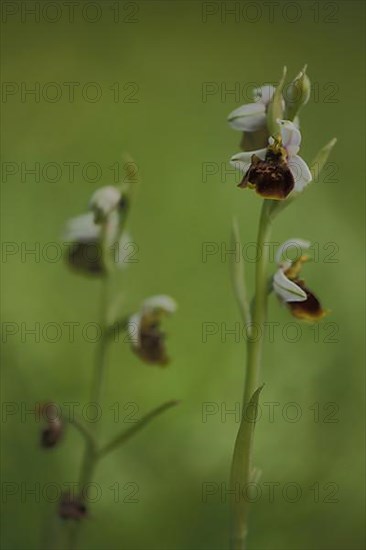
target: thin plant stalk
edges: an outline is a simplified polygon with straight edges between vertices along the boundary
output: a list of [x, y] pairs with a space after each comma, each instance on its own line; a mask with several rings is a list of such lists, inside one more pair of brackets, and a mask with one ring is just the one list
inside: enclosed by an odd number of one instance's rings
[[[108, 340], [105, 336], [108, 324], [108, 309], [109, 305], [108, 301], [110, 280], [110, 274], [108, 270], [102, 280], [100, 303], [100, 311], [101, 337], [96, 351], [93, 376], [90, 397], [90, 401], [100, 406], [101, 397], [102, 393], [105, 374], [106, 359], [108, 344]], [[85, 443], [79, 478], [80, 497], [85, 501], [87, 484], [91, 482], [98, 458], [97, 449], [93, 439], [89, 438]], [[70, 526], [69, 537], [69, 549], [72, 550], [76, 547], [81, 521], [75, 524]], [[93, 426], [95, 434], [99, 433], [97, 421]]]
[[253, 324], [248, 337], [245, 381], [243, 397], [242, 418], [235, 444], [231, 472], [231, 489], [236, 493], [232, 505], [231, 530], [231, 550], [245, 550], [246, 544], [248, 517], [248, 504], [247, 499], [241, 498], [242, 492], [252, 480], [252, 462], [254, 427], [256, 419], [259, 394], [262, 389], [259, 385], [259, 379], [262, 354], [264, 327], [267, 313], [268, 281], [267, 275], [269, 259], [269, 247], [265, 245], [270, 240], [271, 228], [270, 210], [272, 201], [264, 199], [260, 218], [257, 241], [257, 249], [261, 253], [256, 265], [255, 286], [255, 293], [252, 316]]

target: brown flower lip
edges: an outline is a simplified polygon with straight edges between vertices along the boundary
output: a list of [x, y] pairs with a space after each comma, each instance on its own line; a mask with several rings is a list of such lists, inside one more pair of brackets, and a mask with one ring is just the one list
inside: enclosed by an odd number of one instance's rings
[[303, 290], [306, 295], [306, 299], [302, 301], [291, 302], [291, 301], [286, 302], [291, 311], [292, 315], [299, 319], [311, 322], [318, 321], [324, 317], [327, 313], [322, 307], [319, 300], [312, 291], [307, 288], [304, 280], [298, 278], [302, 265], [309, 260], [308, 256], [303, 255], [292, 265], [285, 271], [285, 275]]
[[285, 200], [294, 188], [295, 184], [294, 177], [286, 162], [286, 153], [284, 149], [280, 147], [273, 148], [269, 146], [264, 161], [254, 154], [251, 159], [251, 164], [238, 187], [243, 188], [254, 188], [259, 195], [266, 199]]
[[307, 296], [306, 300], [299, 302], [286, 302], [291, 310], [291, 312], [296, 318], [312, 322], [314, 321], [318, 321], [324, 317], [327, 313], [322, 307], [317, 297], [305, 286], [304, 281], [300, 280], [295, 280], [294, 282], [303, 289]]
[[141, 327], [139, 337], [139, 345], [133, 348], [136, 354], [147, 363], [157, 364], [161, 366], [165, 366], [170, 362], [166, 352], [165, 341], [165, 333], [160, 330], [157, 322], [150, 325], [146, 324]]
[[68, 251], [66, 258], [69, 267], [76, 271], [93, 276], [105, 275], [105, 268], [102, 261], [102, 252], [100, 244], [96, 241], [86, 241], [84, 242], [77, 242], [72, 245]]

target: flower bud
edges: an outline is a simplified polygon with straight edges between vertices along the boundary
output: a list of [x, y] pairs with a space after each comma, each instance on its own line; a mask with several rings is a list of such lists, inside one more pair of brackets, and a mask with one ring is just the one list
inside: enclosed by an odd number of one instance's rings
[[59, 409], [55, 403], [47, 403], [41, 407], [40, 412], [43, 418], [46, 422], [46, 427], [44, 427], [41, 433], [41, 446], [44, 448], [52, 448], [57, 445], [63, 436], [64, 428], [63, 423], [59, 414]]
[[74, 496], [69, 493], [63, 493], [60, 501], [58, 510], [59, 516], [63, 519], [72, 519], [78, 521], [86, 517], [87, 513], [87, 509], [85, 504], [80, 496]]
[[286, 105], [286, 115], [289, 120], [293, 120], [298, 112], [302, 106], [306, 105], [309, 100], [311, 92], [311, 85], [310, 80], [306, 73], [306, 65], [303, 69], [289, 85], [286, 91], [285, 97]]

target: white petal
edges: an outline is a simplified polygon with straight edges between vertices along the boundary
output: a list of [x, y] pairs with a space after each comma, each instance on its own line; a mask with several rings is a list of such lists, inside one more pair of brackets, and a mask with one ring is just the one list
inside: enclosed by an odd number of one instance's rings
[[129, 318], [127, 326], [128, 342], [135, 346], [135, 347], [139, 345], [139, 337], [141, 321], [142, 316], [141, 313], [136, 313]]
[[259, 101], [261, 102], [266, 106], [269, 104], [272, 98], [275, 91], [275, 87], [271, 85], [264, 85], [264, 86], [257, 88], [255, 88], [253, 93], [254, 99], [255, 101]]
[[301, 141], [301, 134], [299, 130], [293, 122], [285, 120], [280, 120], [276, 121], [280, 124], [280, 128], [282, 139], [282, 143], [287, 152], [290, 157], [297, 154], [299, 150]]
[[305, 301], [307, 297], [306, 293], [295, 283], [287, 278], [281, 268], [275, 274], [273, 278], [273, 288], [275, 292], [283, 301], [288, 302], [298, 302]]
[[167, 313], [173, 313], [177, 310], [177, 305], [174, 299], [169, 296], [165, 295], [156, 295], [145, 300], [142, 307], [143, 310], [158, 312], [161, 311]]
[[293, 192], [297, 193], [302, 191], [306, 186], [306, 185], [312, 181], [312, 175], [308, 166], [306, 162], [298, 155], [294, 155], [288, 159], [288, 165], [294, 177], [295, 182], [295, 186]]
[[[275, 258], [276, 264], [280, 264], [285, 256], [286, 261], [288, 261], [287, 254], [288, 249], [292, 248], [296, 248], [299, 253], [297, 257], [301, 256], [303, 250], [307, 249], [312, 245], [309, 241], [301, 239], [293, 238], [295, 239], [290, 239], [285, 241], [277, 250]], [[291, 263], [286, 267], [290, 267]]]
[[75, 242], [83, 242], [98, 239], [101, 230], [99, 225], [95, 224], [94, 219], [94, 214], [92, 212], [70, 219], [66, 224], [66, 225], [63, 237], [66, 241]]
[[264, 160], [266, 155], [267, 149], [266, 149], [254, 150], [256, 151], [238, 153], [232, 156], [230, 160], [230, 164], [235, 168], [245, 173], [249, 168], [251, 164], [251, 159], [254, 154], [260, 158], [260, 159]]
[[116, 208], [121, 199], [121, 194], [120, 190], [113, 186], [104, 186], [95, 191], [90, 200], [89, 206], [91, 210], [96, 210], [102, 214], [102, 215], [106, 216]]
[[264, 127], [266, 123], [265, 108], [264, 104], [260, 102], [243, 105], [230, 113], [228, 117], [228, 121], [231, 127], [237, 130], [251, 132], [258, 130]]

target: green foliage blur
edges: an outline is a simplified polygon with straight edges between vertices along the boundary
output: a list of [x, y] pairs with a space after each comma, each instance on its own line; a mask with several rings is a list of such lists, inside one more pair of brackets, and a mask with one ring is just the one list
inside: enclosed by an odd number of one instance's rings
[[[252, 87], [277, 82], [286, 64], [291, 78], [306, 64], [313, 87], [310, 102], [301, 113], [302, 155], [308, 162], [334, 135], [339, 139], [324, 173], [276, 222], [272, 240], [279, 243], [294, 236], [317, 242], [318, 259], [305, 267], [306, 282], [331, 312], [317, 327], [297, 323], [272, 295], [268, 312], [275, 338], [266, 338], [262, 372], [261, 417], [256, 428], [255, 463], [261, 473], [250, 519], [249, 548], [255, 550], [358, 550], [363, 548], [364, 516], [364, 309], [363, 305], [364, 99], [364, 7], [361, 1], [311, 2], [279, 2], [271, 18], [267, 3], [166, 1], [98, 2], [101, 18], [90, 6], [81, 17], [87, 2], [80, 2], [72, 22], [62, 1], [59, 21], [50, 22], [58, 13], [51, 7], [39, 20], [20, 11], [35, 2], [9, 2], [19, 11], [3, 18], [3, 94], [2, 198], [3, 282], [2, 305], [3, 336], [2, 357], [2, 548], [12, 549], [64, 548], [60, 522], [55, 515], [57, 493], [78, 477], [83, 442], [70, 426], [60, 447], [46, 452], [39, 447], [40, 426], [27, 411], [38, 401], [77, 402], [80, 413], [88, 398], [95, 345], [92, 331], [83, 339], [82, 328], [98, 321], [100, 283], [69, 272], [58, 252], [65, 220], [85, 211], [92, 191], [102, 185], [113, 184], [125, 150], [135, 158], [141, 182], [128, 224], [138, 248], [137, 261], [120, 273], [117, 294], [127, 313], [135, 311], [146, 296], [166, 293], [176, 298], [180, 309], [166, 324], [171, 363], [166, 370], [143, 364], [122, 339], [111, 347], [100, 429], [105, 440], [128, 426], [128, 413], [138, 418], [167, 399], [181, 399], [180, 405], [166, 413], [98, 466], [94, 481], [99, 485], [80, 539], [80, 549], [174, 550], [223, 549], [228, 548], [229, 498], [225, 493], [238, 421], [238, 412], [244, 376], [245, 338], [237, 334], [240, 318], [230, 285], [228, 251], [232, 216], [237, 215], [243, 244], [254, 243], [261, 200], [252, 192], [236, 188], [238, 181], [227, 160], [239, 150], [240, 133], [228, 128], [227, 113], [249, 100]], [[247, 247], [247, 276], [253, 289], [253, 248]], [[40, 85], [39, 101], [23, 89]], [[40, 177], [25, 172], [39, 163]], [[91, 167], [82, 174], [87, 163], [98, 163], [101, 175]], [[70, 323], [76, 323], [74, 342], [69, 336]], [[40, 329], [40, 339], [26, 331]], [[209, 242], [212, 255], [203, 255]], [[74, 100], [68, 93], [74, 81]], [[36, 256], [25, 252], [36, 248]]]

